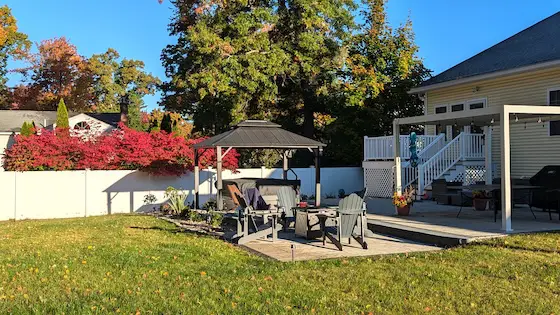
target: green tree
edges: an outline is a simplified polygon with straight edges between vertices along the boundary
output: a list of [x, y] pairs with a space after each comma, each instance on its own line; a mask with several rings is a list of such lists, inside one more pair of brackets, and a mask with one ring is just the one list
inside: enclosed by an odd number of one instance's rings
[[157, 86], [162, 82], [156, 77], [144, 70], [144, 62], [138, 60], [126, 59], [121, 59], [119, 54], [115, 49], [109, 48], [104, 54], [95, 54], [88, 59], [88, 68], [92, 76], [95, 108], [97, 112], [119, 112], [119, 101], [121, 97], [126, 96], [130, 98], [130, 108], [136, 107], [141, 111], [145, 106], [143, 96], [155, 94]]
[[20, 135], [25, 136], [25, 137], [34, 134], [33, 124], [26, 122], [24, 122], [22, 126], [20, 131]]
[[18, 59], [22, 59], [26, 57], [31, 45], [27, 35], [18, 31], [17, 21], [12, 14], [10, 8], [6, 5], [0, 7], [0, 108], [8, 108], [8, 102], [9, 94], [6, 85], [8, 80], [6, 76], [8, 70], [7, 65], [9, 58]]
[[69, 128], [69, 121], [68, 112], [65, 103], [63, 99], [60, 99], [59, 104], [58, 102], [57, 112], [56, 127], [58, 128], [62, 128], [66, 129]]

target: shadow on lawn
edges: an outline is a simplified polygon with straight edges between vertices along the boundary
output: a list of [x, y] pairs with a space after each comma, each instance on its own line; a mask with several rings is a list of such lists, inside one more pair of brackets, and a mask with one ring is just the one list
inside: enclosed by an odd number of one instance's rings
[[[538, 247], [538, 245], [528, 244], [524, 246], [516, 244], [511, 244], [507, 243], [509, 238], [499, 238], [501, 239], [490, 240], [482, 242], [478, 242], [469, 244], [469, 246], [485, 246], [497, 248], [503, 248], [508, 249], [528, 251], [538, 253], [549, 253], [556, 254], [560, 253], [560, 248], [550, 248]], [[560, 232], [552, 231], [553, 232], [539, 233], [534, 234], [555, 234], [557, 237]]]

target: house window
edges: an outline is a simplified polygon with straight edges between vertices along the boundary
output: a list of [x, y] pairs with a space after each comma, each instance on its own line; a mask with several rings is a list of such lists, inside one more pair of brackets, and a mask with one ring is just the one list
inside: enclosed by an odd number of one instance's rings
[[[560, 87], [559, 89], [549, 90], [548, 93], [548, 105], [555, 106], [560, 106]], [[549, 124], [549, 132], [550, 136], [553, 136], [560, 135], [560, 121], [550, 121]]]
[[447, 112], [447, 107], [445, 106], [438, 106], [440, 107], [435, 107], [435, 113], [438, 114], [442, 114]]
[[76, 123], [74, 126], [74, 130], [88, 130], [90, 129], [90, 125], [86, 122], [84, 121], [83, 121]]
[[460, 111], [464, 110], [464, 104], [455, 104], [457, 105], [452, 105], [451, 107], [451, 111], [454, 112]]
[[479, 109], [484, 108], [484, 102], [477, 102], [475, 103], [470, 103], [469, 105], [469, 109]]

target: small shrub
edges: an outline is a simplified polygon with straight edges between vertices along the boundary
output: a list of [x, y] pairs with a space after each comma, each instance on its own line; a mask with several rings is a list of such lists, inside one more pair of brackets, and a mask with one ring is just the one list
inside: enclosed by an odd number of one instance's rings
[[327, 199], [332, 199], [336, 198], [336, 195], [333, 193], [327, 193], [326, 196]]
[[339, 189], [338, 193], [338, 197], [340, 198], [344, 198], [346, 195], [345, 190], [343, 189]]
[[152, 194], [147, 194], [146, 196], [145, 194], [143, 201], [145, 205], [149, 205], [153, 204], [157, 202], [157, 198]]
[[165, 197], [168, 198], [167, 205], [168, 203], [170, 213], [176, 215], [182, 215], [184, 212], [189, 210], [189, 207], [185, 203], [187, 196], [187, 194], [170, 186], [166, 190]]
[[219, 227], [222, 223], [224, 218], [223, 214], [218, 212], [212, 211], [209, 213], [210, 217], [210, 225], [215, 228]]
[[301, 194], [301, 200], [303, 201], [307, 201], [309, 199], [308, 195], [304, 194]]
[[213, 210], [217, 209], [217, 203], [216, 199], [212, 198], [210, 198], [202, 205], [202, 209], [209, 211], [213, 211]]
[[203, 221], [202, 217], [200, 215], [197, 211], [188, 211], [188, 212], [187, 216], [190, 221], [196, 222]]

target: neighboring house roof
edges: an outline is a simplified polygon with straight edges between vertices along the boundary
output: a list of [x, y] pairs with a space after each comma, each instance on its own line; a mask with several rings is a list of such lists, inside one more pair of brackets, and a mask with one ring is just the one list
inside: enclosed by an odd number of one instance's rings
[[[19, 110], [0, 110], [0, 132], [19, 132], [24, 122], [35, 122], [36, 126], [45, 128], [52, 129], [52, 125], [56, 122], [56, 111], [41, 111]], [[117, 128], [121, 118], [120, 113], [84, 113], [84, 114], [107, 124], [115, 128]], [[76, 112], [69, 113], [69, 119], [81, 114]]]
[[257, 120], [247, 120], [240, 123], [230, 130], [207, 139], [193, 146], [195, 148], [213, 148], [219, 146], [225, 147], [248, 148], [295, 148], [322, 147], [327, 145], [309, 138], [304, 137], [281, 128], [281, 126], [267, 121]]
[[37, 127], [45, 127], [52, 124], [56, 121], [56, 111], [40, 111], [18, 110], [0, 110], [0, 132], [19, 132], [24, 122], [35, 122]]
[[521, 69], [545, 63], [560, 61], [560, 12], [557, 13], [510, 37], [449, 69], [425, 81], [417, 87], [411, 90], [411, 92], [420, 92], [430, 86], [456, 80], [477, 77], [483, 75], [517, 69]]

